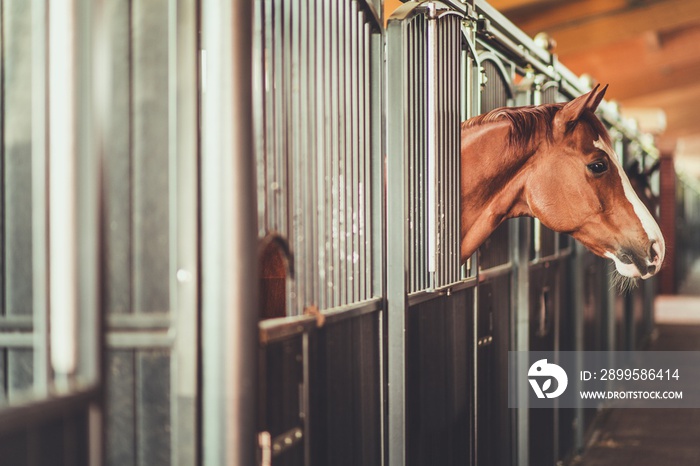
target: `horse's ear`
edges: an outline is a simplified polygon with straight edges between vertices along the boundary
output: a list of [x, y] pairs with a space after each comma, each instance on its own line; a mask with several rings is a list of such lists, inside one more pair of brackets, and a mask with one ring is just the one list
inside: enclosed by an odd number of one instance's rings
[[589, 92], [580, 96], [566, 104], [557, 114], [556, 119], [557, 125], [563, 125], [564, 129], [568, 123], [578, 121], [583, 113], [587, 110], [594, 112], [602, 100], [608, 87], [606, 84], [602, 89], [598, 83], [590, 92]]

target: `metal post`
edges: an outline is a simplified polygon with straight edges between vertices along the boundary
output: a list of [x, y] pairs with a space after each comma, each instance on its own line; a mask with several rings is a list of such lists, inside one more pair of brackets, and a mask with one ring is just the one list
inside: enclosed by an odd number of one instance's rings
[[[573, 296], [573, 307], [571, 310], [574, 322], [574, 349], [577, 353], [576, 360], [576, 365], [577, 369], [583, 366], [582, 353], [584, 349], [584, 309], [585, 291], [583, 288], [585, 275], [584, 268], [584, 254], [586, 254], [583, 245], [576, 241], [572, 246], [570, 283]], [[574, 449], [578, 450], [584, 447], [584, 411], [581, 406], [577, 406], [575, 418]], [[576, 380], [574, 388], [579, 389], [580, 381]]]
[[[516, 351], [528, 351], [530, 326], [529, 313], [529, 251], [531, 232], [530, 226], [532, 222], [527, 218], [522, 218], [515, 221], [510, 230], [510, 242], [513, 248], [512, 254], [513, 266], [512, 294], [513, 298], [512, 302], [514, 321], [512, 337]], [[516, 410], [515, 461], [518, 466], [527, 466], [529, 462], [529, 417], [528, 402], [529, 386], [526, 377], [516, 377], [519, 409]], [[515, 373], [509, 375], [515, 378]]]
[[173, 311], [175, 332], [174, 353], [171, 359], [171, 407], [172, 425], [171, 434], [172, 454], [171, 461], [174, 466], [196, 465], [197, 373], [198, 336], [197, 331], [198, 292], [197, 249], [197, 192], [198, 188], [197, 161], [197, 33], [196, 4], [188, 0], [170, 0], [169, 7], [168, 48], [169, 60], [169, 176], [170, 258], [170, 295]]
[[48, 272], [49, 268], [48, 233], [48, 203], [47, 120], [46, 116], [47, 98], [46, 72], [47, 66], [47, 14], [45, 0], [33, 0], [32, 5], [32, 55], [32, 157], [32, 197], [31, 201], [32, 223], [32, 234], [33, 310], [34, 342], [33, 373], [34, 389], [37, 396], [47, 395], [49, 389], [48, 385], [50, 377], [48, 331]]
[[393, 104], [387, 107], [386, 130], [387, 146], [387, 182], [388, 204], [396, 207], [387, 210], [387, 266], [388, 340], [387, 356], [388, 372], [388, 444], [387, 448], [390, 466], [403, 466], [405, 462], [405, 426], [406, 422], [405, 403], [405, 340], [407, 255], [406, 232], [407, 205], [406, 192], [406, 172], [404, 144], [404, 129], [406, 115], [405, 74], [405, 34], [403, 22], [390, 21], [387, 30], [387, 82], [397, 84], [387, 87], [386, 101]]
[[76, 77], [77, 69], [75, 3], [71, 0], [65, 0], [53, 3], [48, 13], [48, 27], [49, 117], [48, 145], [49, 149], [49, 211], [57, 214], [49, 217], [49, 310], [50, 332], [50, 361], [59, 382], [68, 384], [68, 378], [75, 374], [77, 362], [78, 281], [77, 218], [77, 138]]
[[202, 103], [202, 190], [202, 312], [203, 408], [202, 425], [203, 465], [255, 465], [255, 431], [257, 335], [256, 288], [256, 210], [251, 128], [252, 1], [202, 0], [202, 39], [207, 61], [203, 62]]

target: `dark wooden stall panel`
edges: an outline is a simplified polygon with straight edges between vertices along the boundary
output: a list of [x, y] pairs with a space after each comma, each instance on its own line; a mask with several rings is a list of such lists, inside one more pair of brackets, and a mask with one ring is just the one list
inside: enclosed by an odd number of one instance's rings
[[310, 407], [309, 432], [311, 436], [311, 464], [320, 466], [325, 465], [351, 466], [358, 465], [381, 465], [380, 346], [379, 313], [369, 313], [324, 326], [310, 337]]
[[442, 296], [410, 307], [407, 316], [407, 394], [406, 401], [408, 409], [407, 424], [407, 464], [418, 466], [430, 464], [453, 465], [469, 464], [473, 448], [472, 439], [474, 413], [473, 406], [473, 341], [474, 289], [470, 288], [447, 296]]
[[508, 361], [511, 325], [510, 321], [511, 311], [511, 275], [504, 275], [479, 284], [478, 290], [477, 317], [477, 374], [476, 387], [477, 391], [476, 464], [506, 466], [512, 463], [512, 446], [511, 411], [508, 407], [507, 393]]
[[[556, 291], [551, 268], [545, 268], [545, 264], [540, 264], [537, 268], [529, 271], [529, 318], [530, 324], [529, 339], [531, 351], [554, 351], [557, 311], [555, 296]], [[555, 414], [553, 409], [529, 409], [529, 441], [530, 445], [529, 454], [531, 464], [552, 464], [554, 459]]]
[[[304, 428], [302, 397], [304, 380], [302, 336], [296, 336], [262, 347], [260, 355], [260, 389], [259, 430], [267, 431], [274, 438], [296, 428]], [[304, 442], [297, 442], [294, 446], [282, 452], [273, 459], [273, 464], [288, 466], [304, 464]]]

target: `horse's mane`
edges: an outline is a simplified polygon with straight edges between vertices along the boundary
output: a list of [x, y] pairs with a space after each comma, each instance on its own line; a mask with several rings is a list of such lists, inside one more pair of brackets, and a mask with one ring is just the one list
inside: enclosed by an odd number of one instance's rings
[[[521, 147], [527, 144], [538, 131], [544, 129], [544, 134], [549, 141], [553, 139], [553, 123], [556, 113], [562, 109], [565, 104], [561, 103], [534, 106], [510, 107], [499, 108], [467, 120], [465, 124], [467, 128], [471, 128], [498, 121], [506, 121], [510, 124], [509, 143], [512, 147]], [[608, 132], [598, 118], [591, 111], [585, 111], [580, 119], [589, 124], [606, 142], [610, 143]], [[567, 128], [567, 132], [572, 130], [573, 126]]]

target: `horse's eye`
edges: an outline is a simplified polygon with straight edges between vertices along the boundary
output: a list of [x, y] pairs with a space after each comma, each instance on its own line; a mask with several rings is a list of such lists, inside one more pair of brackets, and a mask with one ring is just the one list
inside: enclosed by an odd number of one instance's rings
[[597, 174], [601, 174], [605, 172], [608, 168], [607, 164], [603, 161], [598, 161], [587, 165], [588, 168], [592, 173]]

